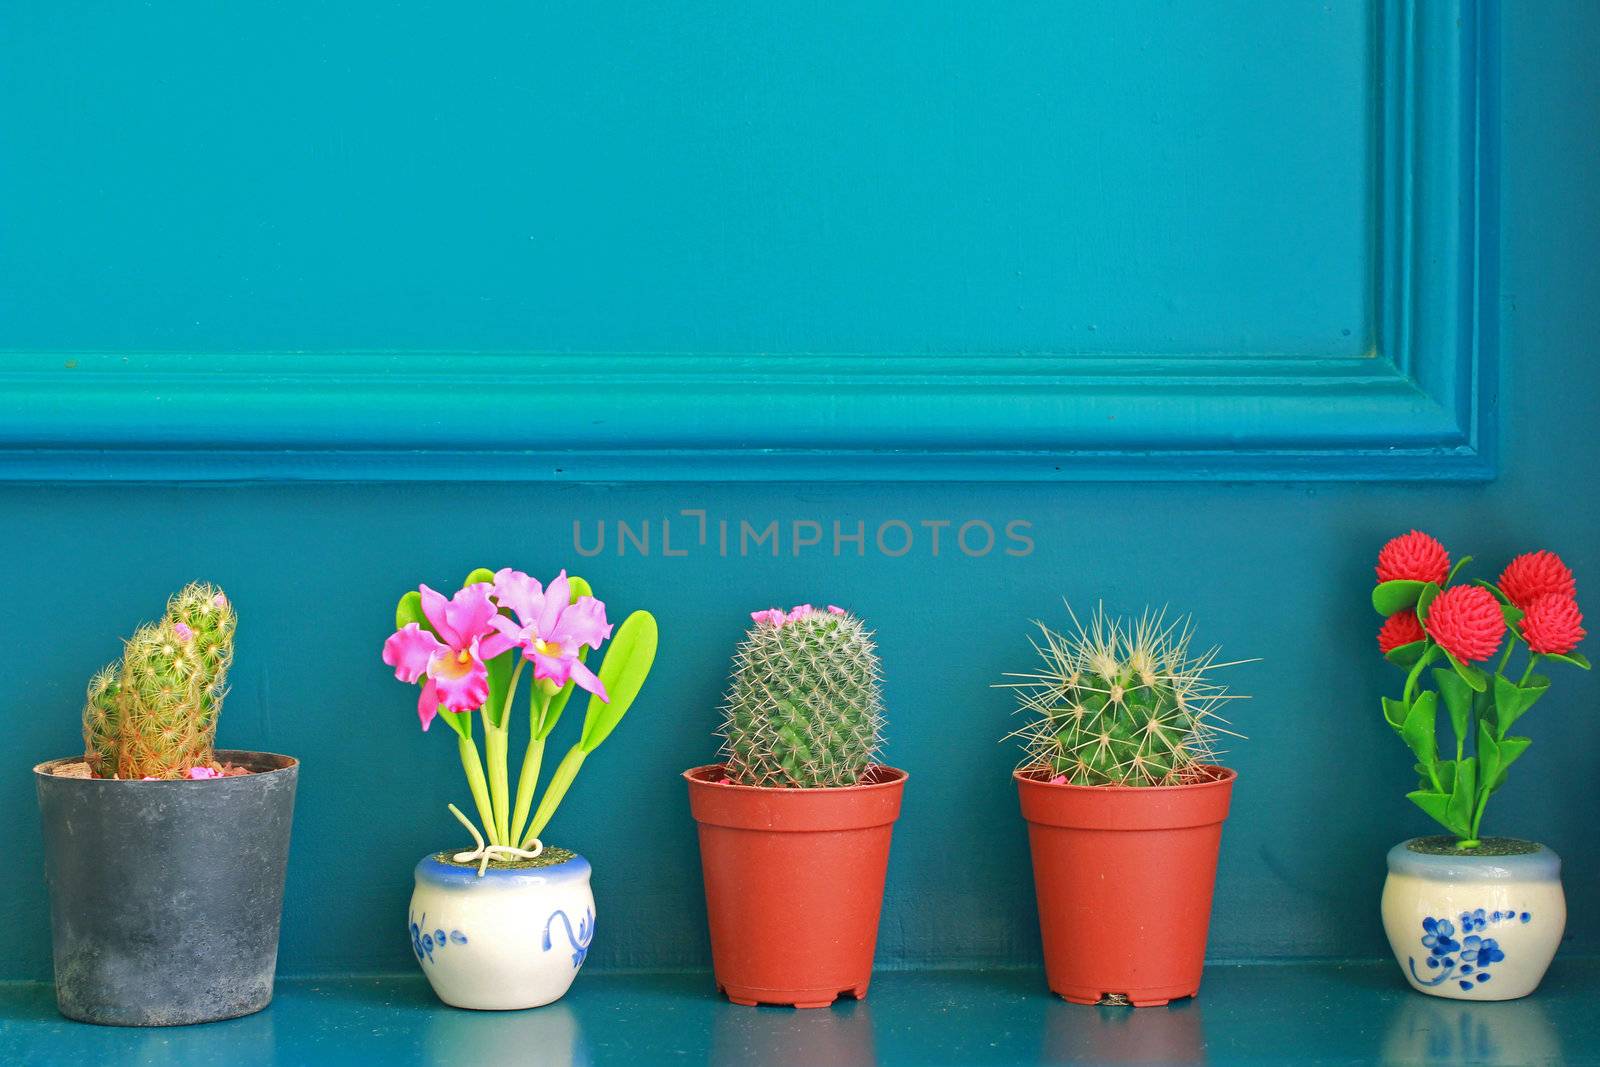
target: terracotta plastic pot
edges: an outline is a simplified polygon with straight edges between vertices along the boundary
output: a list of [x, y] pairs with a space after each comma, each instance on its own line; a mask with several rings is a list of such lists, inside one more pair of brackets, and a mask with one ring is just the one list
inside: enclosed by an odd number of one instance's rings
[[685, 771], [692, 813], [698, 826], [716, 982], [733, 1003], [828, 1007], [841, 993], [863, 999], [869, 985], [893, 825], [899, 813], [906, 771], [874, 766], [866, 783], [842, 788], [796, 789], [750, 787], [724, 783], [720, 764]]
[[1120, 995], [1136, 1006], [1153, 1006], [1197, 994], [1201, 981], [1222, 825], [1227, 815], [1235, 771], [1210, 767], [1209, 780], [1190, 785], [1165, 787], [1079, 786], [1052, 783], [1028, 770], [1015, 772], [1023, 815], [1028, 823], [1047, 979], [1050, 989], [1073, 1003], [1096, 1004], [1109, 995]]

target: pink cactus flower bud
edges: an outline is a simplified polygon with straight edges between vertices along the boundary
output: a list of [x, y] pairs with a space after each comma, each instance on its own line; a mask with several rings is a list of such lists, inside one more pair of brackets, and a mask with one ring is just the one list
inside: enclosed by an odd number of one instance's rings
[[220, 772], [209, 767], [200, 766], [192, 767], [188, 770], [188, 777], [192, 780], [204, 780], [222, 777]]
[[218, 592], [213, 598], [214, 606], [218, 608], [224, 608], [229, 604], [226, 596], [223, 592]]
[[174, 632], [180, 641], [187, 642], [193, 638], [193, 630], [187, 623], [179, 622], [173, 626]]
[[828, 612], [835, 615], [843, 615], [847, 614], [846, 610], [838, 606], [830, 604], [827, 607]]

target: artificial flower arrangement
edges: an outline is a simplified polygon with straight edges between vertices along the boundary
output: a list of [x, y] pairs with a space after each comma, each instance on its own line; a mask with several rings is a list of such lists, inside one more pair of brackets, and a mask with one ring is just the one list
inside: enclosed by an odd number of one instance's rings
[[1041, 636], [1033, 642], [1041, 664], [1002, 686], [1015, 689], [1028, 722], [1014, 733], [1027, 750], [1014, 775], [1028, 828], [1049, 988], [1072, 1003], [1112, 1002], [1154, 1007], [1199, 992], [1221, 835], [1237, 773], [1217, 764], [1217, 740], [1232, 733], [1218, 711], [1228, 700], [1243, 699], [1214, 680], [1219, 649], [1195, 650], [1193, 620], [1147, 611], [1136, 618], [1113, 618], [1100, 607], [1085, 625], [1072, 615], [1073, 632], [1061, 634], [1038, 622]]
[[[1397, 957], [1413, 986], [1426, 992], [1465, 999], [1506, 999], [1533, 991], [1545, 971], [1564, 927], [1565, 904], [1559, 881], [1559, 859], [1544, 845], [1510, 838], [1486, 838], [1480, 833], [1488, 803], [1532, 741], [1511, 731], [1527, 711], [1549, 692], [1550, 679], [1537, 670], [1546, 663], [1590, 668], [1577, 647], [1585, 636], [1573, 573], [1555, 553], [1539, 550], [1514, 557], [1495, 581], [1457, 581], [1470, 556], [1453, 563], [1443, 544], [1415, 529], [1386, 543], [1378, 555], [1372, 605], [1385, 618], [1377, 637], [1380, 652], [1407, 673], [1399, 697], [1382, 697], [1383, 717], [1414, 755], [1418, 786], [1406, 796], [1450, 834], [1446, 837], [1412, 839], [1391, 849], [1383, 909], [1386, 927]], [[1459, 899], [1466, 881], [1483, 904], [1457, 916], [1437, 884], [1450, 883]], [[1452, 728], [1449, 741], [1437, 732], [1440, 706]], [[1501, 945], [1513, 930], [1516, 944]]]
[[757, 610], [736, 654], [721, 726], [723, 762], [685, 771], [699, 838], [716, 983], [733, 1003], [826, 1007], [842, 994], [863, 998], [869, 985], [892, 834], [907, 774], [875, 762], [883, 722], [879, 659], [864, 621], [839, 606]]
[[85, 750], [79, 758], [49, 761], [35, 768], [43, 824], [60, 1010], [70, 1018], [116, 1025], [172, 1025], [234, 1017], [258, 1010], [271, 1000], [298, 761], [277, 754], [216, 749], [215, 740], [238, 623], [234, 606], [220, 588], [197, 581], [169, 598], [163, 618], [140, 625], [125, 642], [121, 660], [96, 672], [88, 687], [82, 721]]
[[[565, 993], [587, 953], [595, 923], [589, 863], [572, 851], [546, 847], [540, 839], [588, 756], [609, 737], [635, 700], [653, 664], [658, 640], [657, 623], [649, 611], [633, 611], [614, 634], [604, 606], [583, 579], [562, 572], [546, 586], [522, 571], [477, 569], [450, 598], [426, 585], [401, 597], [396, 610], [396, 630], [383, 645], [383, 660], [401, 681], [420, 685], [417, 711], [423, 731], [440, 720], [453, 732], [480, 824], [476, 825], [453, 803], [449, 808], [475, 838], [474, 850], [431, 854], [418, 863], [408, 927], [414, 954], [441, 1000], [468, 1008], [511, 1009], [545, 1004]], [[590, 694], [580, 734], [553, 772], [536, 808], [534, 802], [548, 740], [576, 688]], [[528, 674], [528, 735], [513, 795], [509, 775], [510, 735], [523, 675]], [[611, 641], [598, 672], [587, 663], [591, 652]], [[475, 739], [474, 712], [481, 721], [485, 745], [481, 752]], [[514, 906], [504, 906], [507, 893], [519, 897]]]

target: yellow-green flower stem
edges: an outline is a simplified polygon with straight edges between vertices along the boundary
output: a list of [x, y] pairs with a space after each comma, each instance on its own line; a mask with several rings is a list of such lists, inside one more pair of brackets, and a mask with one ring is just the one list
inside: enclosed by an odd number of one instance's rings
[[508, 844], [512, 839], [510, 829], [510, 801], [508, 775], [509, 719], [521, 674], [526, 662], [520, 656], [511, 676], [496, 725], [486, 713], [484, 717], [488, 763], [488, 781], [493, 817], [492, 825], [486, 824], [485, 828], [492, 844]]
[[487, 834], [492, 837], [494, 832], [493, 810], [481, 758], [476, 744], [469, 733], [459, 733], [458, 738], [458, 747], [461, 760], [479, 816]]
[[529, 842], [537, 838], [548, 823], [577, 774], [587, 754], [580, 745], [574, 745], [558, 765], [548, 785], [530, 826], [519, 847], [526, 848]]
[[519, 777], [516, 794], [516, 803], [511, 826], [512, 832], [507, 842], [517, 842], [521, 840], [537, 787], [545, 744], [544, 735], [544, 721], [551, 695], [544, 684], [535, 684], [530, 701], [530, 735]]

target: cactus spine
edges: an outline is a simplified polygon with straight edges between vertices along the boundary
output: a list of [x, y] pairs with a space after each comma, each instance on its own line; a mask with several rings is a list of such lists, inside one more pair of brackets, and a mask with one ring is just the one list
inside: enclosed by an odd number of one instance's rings
[[93, 774], [102, 777], [139, 778], [183, 778], [194, 767], [214, 767], [213, 750], [217, 718], [225, 692], [226, 674], [231, 661], [236, 615], [221, 589], [195, 582], [170, 598], [165, 617], [158, 622], [142, 624], [125, 644], [123, 660], [96, 673], [89, 686], [84, 716], [85, 758]]
[[882, 721], [879, 660], [861, 619], [834, 609], [819, 612], [803, 605], [791, 612], [762, 612], [738, 648], [721, 731], [728, 778], [741, 785], [807, 788], [856, 785], [868, 768], [879, 745]]
[[1045, 770], [1075, 785], [1161, 786], [1194, 781], [1199, 768], [1214, 762], [1216, 737], [1228, 731], [1215, 709], [1230, 696], [1207, 676], [1216, 665], [1217, 649], [1191, 654], [1192, 623], [1187, 617], [1173, 622], [1147, 612], [1134, 621], [1112, 620], [1099, 609], [1086, 627], [1073, 618], [1075, 634], [1060, 634], [1039, 623], [1043, 638], [1033, 643], [1043, 662], [1039, 671], [1012, 675], [1022, 709], [1032, 720], [1014, 735], [1021, 738], [1027, 753], [1022, 767]]

